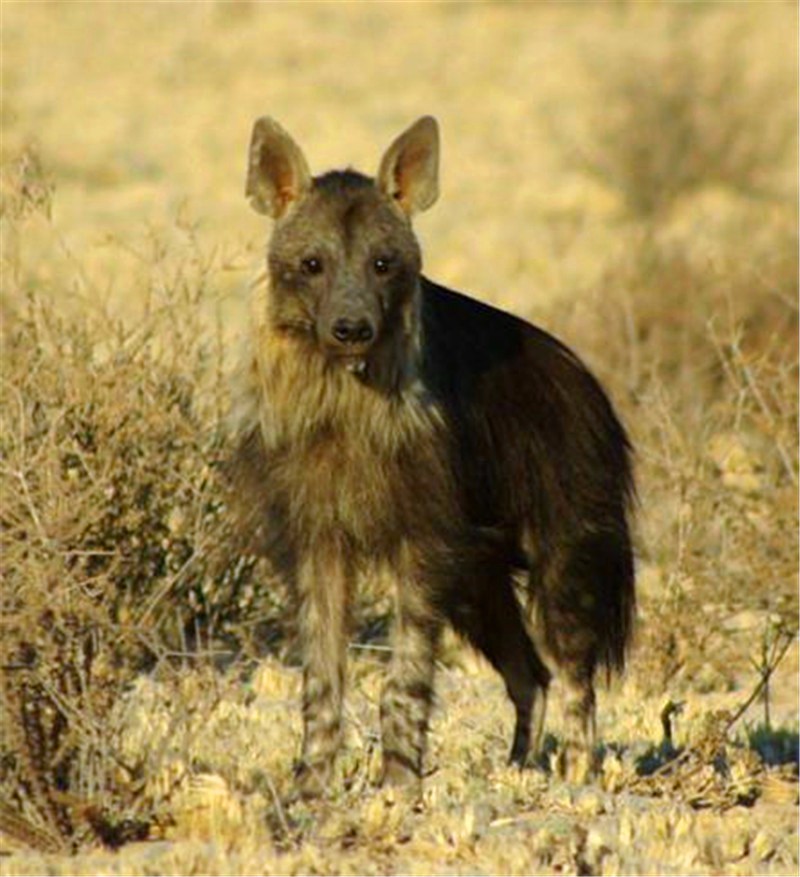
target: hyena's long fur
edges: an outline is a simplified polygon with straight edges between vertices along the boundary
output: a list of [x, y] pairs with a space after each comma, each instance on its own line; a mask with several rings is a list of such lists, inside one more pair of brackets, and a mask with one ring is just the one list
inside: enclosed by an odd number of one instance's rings
[[304, 669], [301, 777], [310, 791], [323, 787], [341, 736], [349, 594], [358, 576], [382, 569], [393, 578], [396, 610], [392, 657], [381, 705], [385, 779], [392, 782], [421, 776], [438, 636], [447, 622], [483, 653], [501, 674], [517, 713], [510, 759], [521, 764], [539, 743], [550, 673], [530, 639], [513, 580], [524, 575], [545, 652], [567, 680], [570, 743], [590, 752], [594, 740], [595, 668], [622, 669], [634, 614], [633, 562], [627, 519], [632, 489], [629, 444], [605, 394], [577, 357], [549, 334], [503, 312], [436, 285], [421, 274], [421, 254], [409, 221], [412, 214], [431, 205], [437, 196], [438, 131], [434, 120], [424, 117], [396, 140], [385, 155], [375, 180], [349, 170], [312, 178], [300, 149], [274, 120], [263, 118], [253, 128], [247, 191], [255, 208], [276, 220], [268, 250], [267, 284], [256, 301], [251, 347], [239, 379], [234, 418], [237, 449], [232, 468], [245, 522], [296, 597]]

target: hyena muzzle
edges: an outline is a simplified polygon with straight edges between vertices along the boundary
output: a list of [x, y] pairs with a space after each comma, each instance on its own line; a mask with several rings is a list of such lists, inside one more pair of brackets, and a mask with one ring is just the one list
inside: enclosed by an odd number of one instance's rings
[[380, 573], [392, 579], [396, 610], [392, 655], [381, 705], [384, 778], [392, 783], [421, 777], [438, 639], [446, 622], [486, 656], [502, 677], [517, 714], [510, 759], [522, 765], [540, 742], [550, 671], [533, 644], [517, 593], [524, 594], [539, 647], [567, 683], [567, 752], [591, 753], [595, 741], [594, 671], [622, 669], [634, 615], [634, 572], [628, 520], [633, 489], [629, 443], [604, 391], [575, 355], [555, 338], [518, 318], [434, 283], [421, 274], [421, 251], [410, 224], [411, 216], [431, 206], [438, 196], [438, 128], [427, 116], [406, 130], [387, 150], [374, 179], [348, 169], [313, 177], [299, 147], [275, 121], [261, 117], [252, 133], [246, 191], [254, 208], [274, 220], [267, 256], [267, 282], [257, 295], [252, 335], [233, 410], [236, 445], [232, 471], [246, 526], [296, 597], [303, 662], [303, 736], [300, 776], [311, 793], [324, 786], [341, 737], [349, 597], [359, 576]]

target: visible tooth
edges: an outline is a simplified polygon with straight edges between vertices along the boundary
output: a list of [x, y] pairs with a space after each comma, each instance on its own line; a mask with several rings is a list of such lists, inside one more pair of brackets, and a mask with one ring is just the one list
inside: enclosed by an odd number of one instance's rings
[[366, 362], [363, 360], [350, 360], [346, 366], [348, 371], [354, 374], [359, 375], [363, 374], [366, 370]]

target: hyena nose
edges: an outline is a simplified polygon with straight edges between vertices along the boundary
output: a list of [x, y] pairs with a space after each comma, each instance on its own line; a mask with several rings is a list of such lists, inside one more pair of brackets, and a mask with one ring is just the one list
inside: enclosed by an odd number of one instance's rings
[[374, 330], [369, 321], [364, 318], [358, 319], [340, 318], [333, 323], [332, 331], [333, 337], [342, 344], [365, 344], [371, 342], [374, 336]]

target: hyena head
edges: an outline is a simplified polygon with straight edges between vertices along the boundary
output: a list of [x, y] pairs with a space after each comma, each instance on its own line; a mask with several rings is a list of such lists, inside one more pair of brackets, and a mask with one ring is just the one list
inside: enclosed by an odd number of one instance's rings
[[303, 153], [289, 135], [270, 117], [257, 119], [251, 139], [246, 192], [254, 209], [275, 220], [267, 256], [270, 285], [270, 318], [275, 329], [306, 339], [327, 360], [366, 377], [374, 364], [415, 334], [421, 252], [410, 223], [411, 216], [433, 205], [438, 195], [438, 126], [432, 117], [423, 117], [397, 138], [386, 151], [375, 180], [352, 170], [331, 172], [312, 178]]

